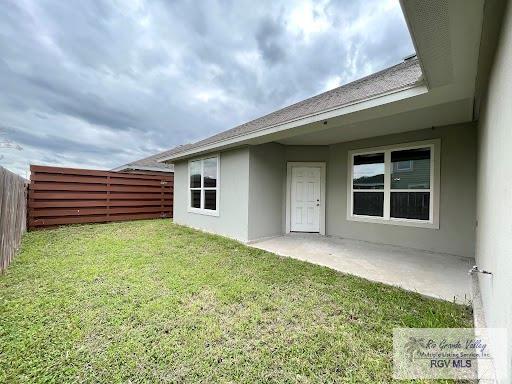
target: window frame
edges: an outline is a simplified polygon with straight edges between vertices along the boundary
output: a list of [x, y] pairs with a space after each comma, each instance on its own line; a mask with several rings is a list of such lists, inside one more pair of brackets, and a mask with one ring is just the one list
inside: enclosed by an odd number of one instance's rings
[[[347, 204], [347, 220], [354, 221], [405, 226], [439, 229], [440, 174], [440, 149], [441, 143], [440, 139], [429, 140], [377, 147], [352, 150], [348, 152]], [[353, 193], [361, 190], [353, 189], [353, 164], [355, 156], [360, 155], [374, 154], [375, 153], [384, 153], [384, 190], [375, 190], [384, 192], [384, 212], [382, 217], [376, 216], [369, 216], [353, 214]], [[410, 189], [391, 189], [391, 176], [393, 172], [393, 165], [391, 161], [391, 152], [405, 150], [423, 148], [430, 148], [431, 153], [430, 160], [430, 188]], [[429, 220], [410, 219], [402, 218], [394, 218], [390, 216], [391, 210], [391, 192], [426, 192], [427, 190], [430, 194], [429, 209]]]
[[[193, 213], [211, 216], [219, 216], [220, 190], [220, 155], [218, 154], [204, 156], [197, 158], [190, 159], [187, 164], [188, 168], [187, 188], [188, 196], [188, 212]], [[210, 159], [216, 159], [217, 164], [216, 175], [216, 187], [204, 187], [204, 161]], [[200, 160], [201, 168], [201, 187], [190, 187], [191, 167], [192, 163]], [[216, 190], [216, 210], [205, 209], [204, 206], [205, 198], [204, 198], [206, 190]], [[192, 207], [191, 191], [198, 190], [200, 191], [200, 208]]]
[[408, 167], [406, 168], [399, 168], [398, 166], [394, 167], [393, 166], [393, 171], [398, 173], [403, 172], [408, 172], [413, 171], [413, 164], [412, 160], [408, 160]]
[[383, 207], [382, 212], [384, 216], [372, 215], [359, 215], [353, 214], [353, 216], [360, 217], [382, 219], [385, 215], [385, 176], [384, 181], [382, 188], [359, 188], [355, 189], [353, 179], [353, 166], [355, 157], [359, 155], [379, 154], [383, 154], [383, 163], [373, 163], [376, 164], [382, 164], [384, 171], [384, 177], [386, 173], [386, 156], [385, 151], [377, 151], [354, 153], [351, 159], [352, 168], [351, 183], [351, 207], [352, 207], [350, 212], [353, 213], [354, 205], [354, 193], [379, 193], [384, 196]]

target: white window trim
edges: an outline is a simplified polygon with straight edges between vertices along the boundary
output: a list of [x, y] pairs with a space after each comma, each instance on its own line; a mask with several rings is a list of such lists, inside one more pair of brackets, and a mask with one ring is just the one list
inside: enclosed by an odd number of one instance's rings
[[[192, 159], [188, 160], [188, 177], [187, 181], [188, 205], [188, 212], [198, 214], [212, 216], [219, 216], [220, 192], [220, 154], [213, 154], [215, 155], [210, 155]], [[216, 187], [203, 187], [203, 160], [211, 159], [214, 158], [217, 160], [217, 178]], [[201, 187], [195, 188], [190, 188], [191, 162], [201, 161]], [[212, 210], [204, 209], [204, 190], [216, 190], [216, 210]], [[191, 207], [191, 190], [201, 190], [201, 208], [197, 208]]]
[[413, 164], [412, 160], [408, 160], [408, 167], [406, 168], [399, 168], [398, 166], [398, 162], [396, 167], [392, 167], [394, 168], [393, 171], [396, 172], [409, 172], [413, 170]]
[[[439, 229], [440, 176], [440, 163], [441, 143], [441, 139], [435, 139], [423, 141], [399, 144], [394, 145], [361, 149], [349, 151], [348, 156], [347, 205], [347, 220], [354, 221], [394, 225], [426, 228]], [[423, 220], [394, 218], [390, 217], [391, 177], [392, 170], [391, 155], [392, 151], [424, 148], [429, 147], [431, 151], [430, 166], [431, 170], [430, 179], [430, 192], [429, 215], [430, 221]], [[380, 217], [359, 215], [353, 215], [353, 162], [354, 156], [359, 155], [371, 154], [374, 153], [384, 153], [385, 174], [383, 190], [373, 190], [376, 192], [384, 192], [384, 216]], [[405, 192], [425, 191], [426, 189], [415, 190], [413, 189], [404, 190], [394, 189], [393, 192], [407, 191]]]

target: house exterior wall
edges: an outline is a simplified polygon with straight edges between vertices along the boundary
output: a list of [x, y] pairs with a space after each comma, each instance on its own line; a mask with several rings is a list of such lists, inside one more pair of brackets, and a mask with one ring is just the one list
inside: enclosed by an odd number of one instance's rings
[[[468, 257], [474, 257], [475, 232], [476, 170], [476, 131], [474, 123], [464, 124], [404, 133], [327, 146], [284, 146], [285, 161], [325, 162], [327, 166], [326, 189], [326, 234], [334, 236], [408, 247], [436, 252], [448, 253]], [[347, 220], [347, 188], [348, 152], [352, 150], [376, 147], [432, 139], [441, 138], [441, 166], [440, 229], [434, 229], [361, 222]], [[283, 206], [282, 232], [285, 232], [286, 211]], [[282, 200], [284, 206], [286, 203], [286, 191], [284, 188]]]
[[[328, 146], [288, 146], [272, 143], [223, 152], [220, 157], [220, 208], [218, 217], [188, 212], [188, 161], [175, 163], [175, 222], [208, 231], [228, 236], [243, 241], [250, 241], [283, 234], [286, 230], [286, 162], [325, 162], [327, 167], [326, 186], [326, 234], [341, 237], [408, 247], [469, 257], [474, 257], [475, 236], [476, 172], [476, 126], [470, 123], [378, 137]], [[348, 152], [354, 150], [426, 140], [441, 138], [440, 229], [435, 229], [362, 222], [347, 220], [347, 188]]]
[[283, 191], [285, 187], [286, 171], [286, 163], [284, 159], [284, 146], [276, 143], [271, 143], [250, 147], [249, 188], [249, 240], [254, 240], [283, 234], [283, 223], [282, 223], [284, 203], [284, 196]]
[[285, 158], [287, 162], [329, 162], [329, 146], [285, 146]]
[[[476, 129], [474, 123], [469, 123], [379, 137], [329, 146], [329, 158], [327, 166], [327, 205], [326, 226], [328, 235], [401, 246], [469, 257], [474, 257], [475, 232], [476, 172]], [[441, 138], [440, 228], [436, 229], [352, 221], [347, 219], [347, 189], [348, 151]]]
[[248, 241], [248, 204], [249, 182], [249, 148], [243, 148], [220, 153], [220, 184], [219, 207], [219, 216], [211, 216], [188, 211], [189, 200], [188, 195], [188, 161], [175, 162], [174, 179], [174, 222], [206, 231], [223, 235], [242, 241]]
[[249, 184], [249, 231], [248, 240], [252, 241], [263, 238], [281, 235], [285, 233], [286, 217], [286, 183], [287, 171], [286, 166], [287, 162], [314, 162], [318, 161], [327, 162], [329, 155], [328, 146], [286, 146], [276, 143], [270, 143], [250, 147]]
[[[479, 283], [487, 327], [508, 328], [508, 376], [512, 378], [512, 302], [511, 298], [512, 288], [512, 122], [512, 7], [510, 3], [507, 10], [503, 12], [503, 21], [492, 68], [488, 81], [487, 89], [482, 100], [480, 118], [478, 124], [478, 141], [477, 216], [478, 224], [476, 232], [476, 261], [479, 268], [490, 271], [492, 275], [478, 275]], [[488, 19], [492, 29], [502, 12], [502, 8], [496, 7], [494, 17]], [[492, 60], [492, 55], [481, 54], [481, 60]], [[488, 76], [479, 72], [479, 76]]]

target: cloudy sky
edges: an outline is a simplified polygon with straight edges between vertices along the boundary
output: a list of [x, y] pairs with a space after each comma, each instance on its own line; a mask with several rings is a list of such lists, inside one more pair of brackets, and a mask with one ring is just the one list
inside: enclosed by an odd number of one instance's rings
[[[29, 163], [108, 169], [189, 142], [203, 138], [399, 62], [414, 50], [397, 0], [277, 1], [208, 0], [203, 1], [123, 0], [116, 1], [2, 0], [0, 18], [0, 144], [0, 164], [25, 176]], [[24, 149], [5, 148], [7, 141]]]

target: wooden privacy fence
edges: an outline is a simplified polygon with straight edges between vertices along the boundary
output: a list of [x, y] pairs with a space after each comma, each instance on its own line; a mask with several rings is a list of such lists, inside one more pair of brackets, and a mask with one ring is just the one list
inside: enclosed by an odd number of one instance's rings
[[0, 271], [5, 270], [12, 260], [21, 243], [22, 236], [26, 229], [26, 207], [27, 197], [26, 193], [27, 189], [28, 181], [23, 178], [0, 167]]
[[172, 217], [173, 211], [173, 174], [156, 175], [120, 173], [114, 172], [41, 166], [31, 165], [31, 179], [28, 200], [29, 228], [60, 225], [64, 224], [105, 222]]

